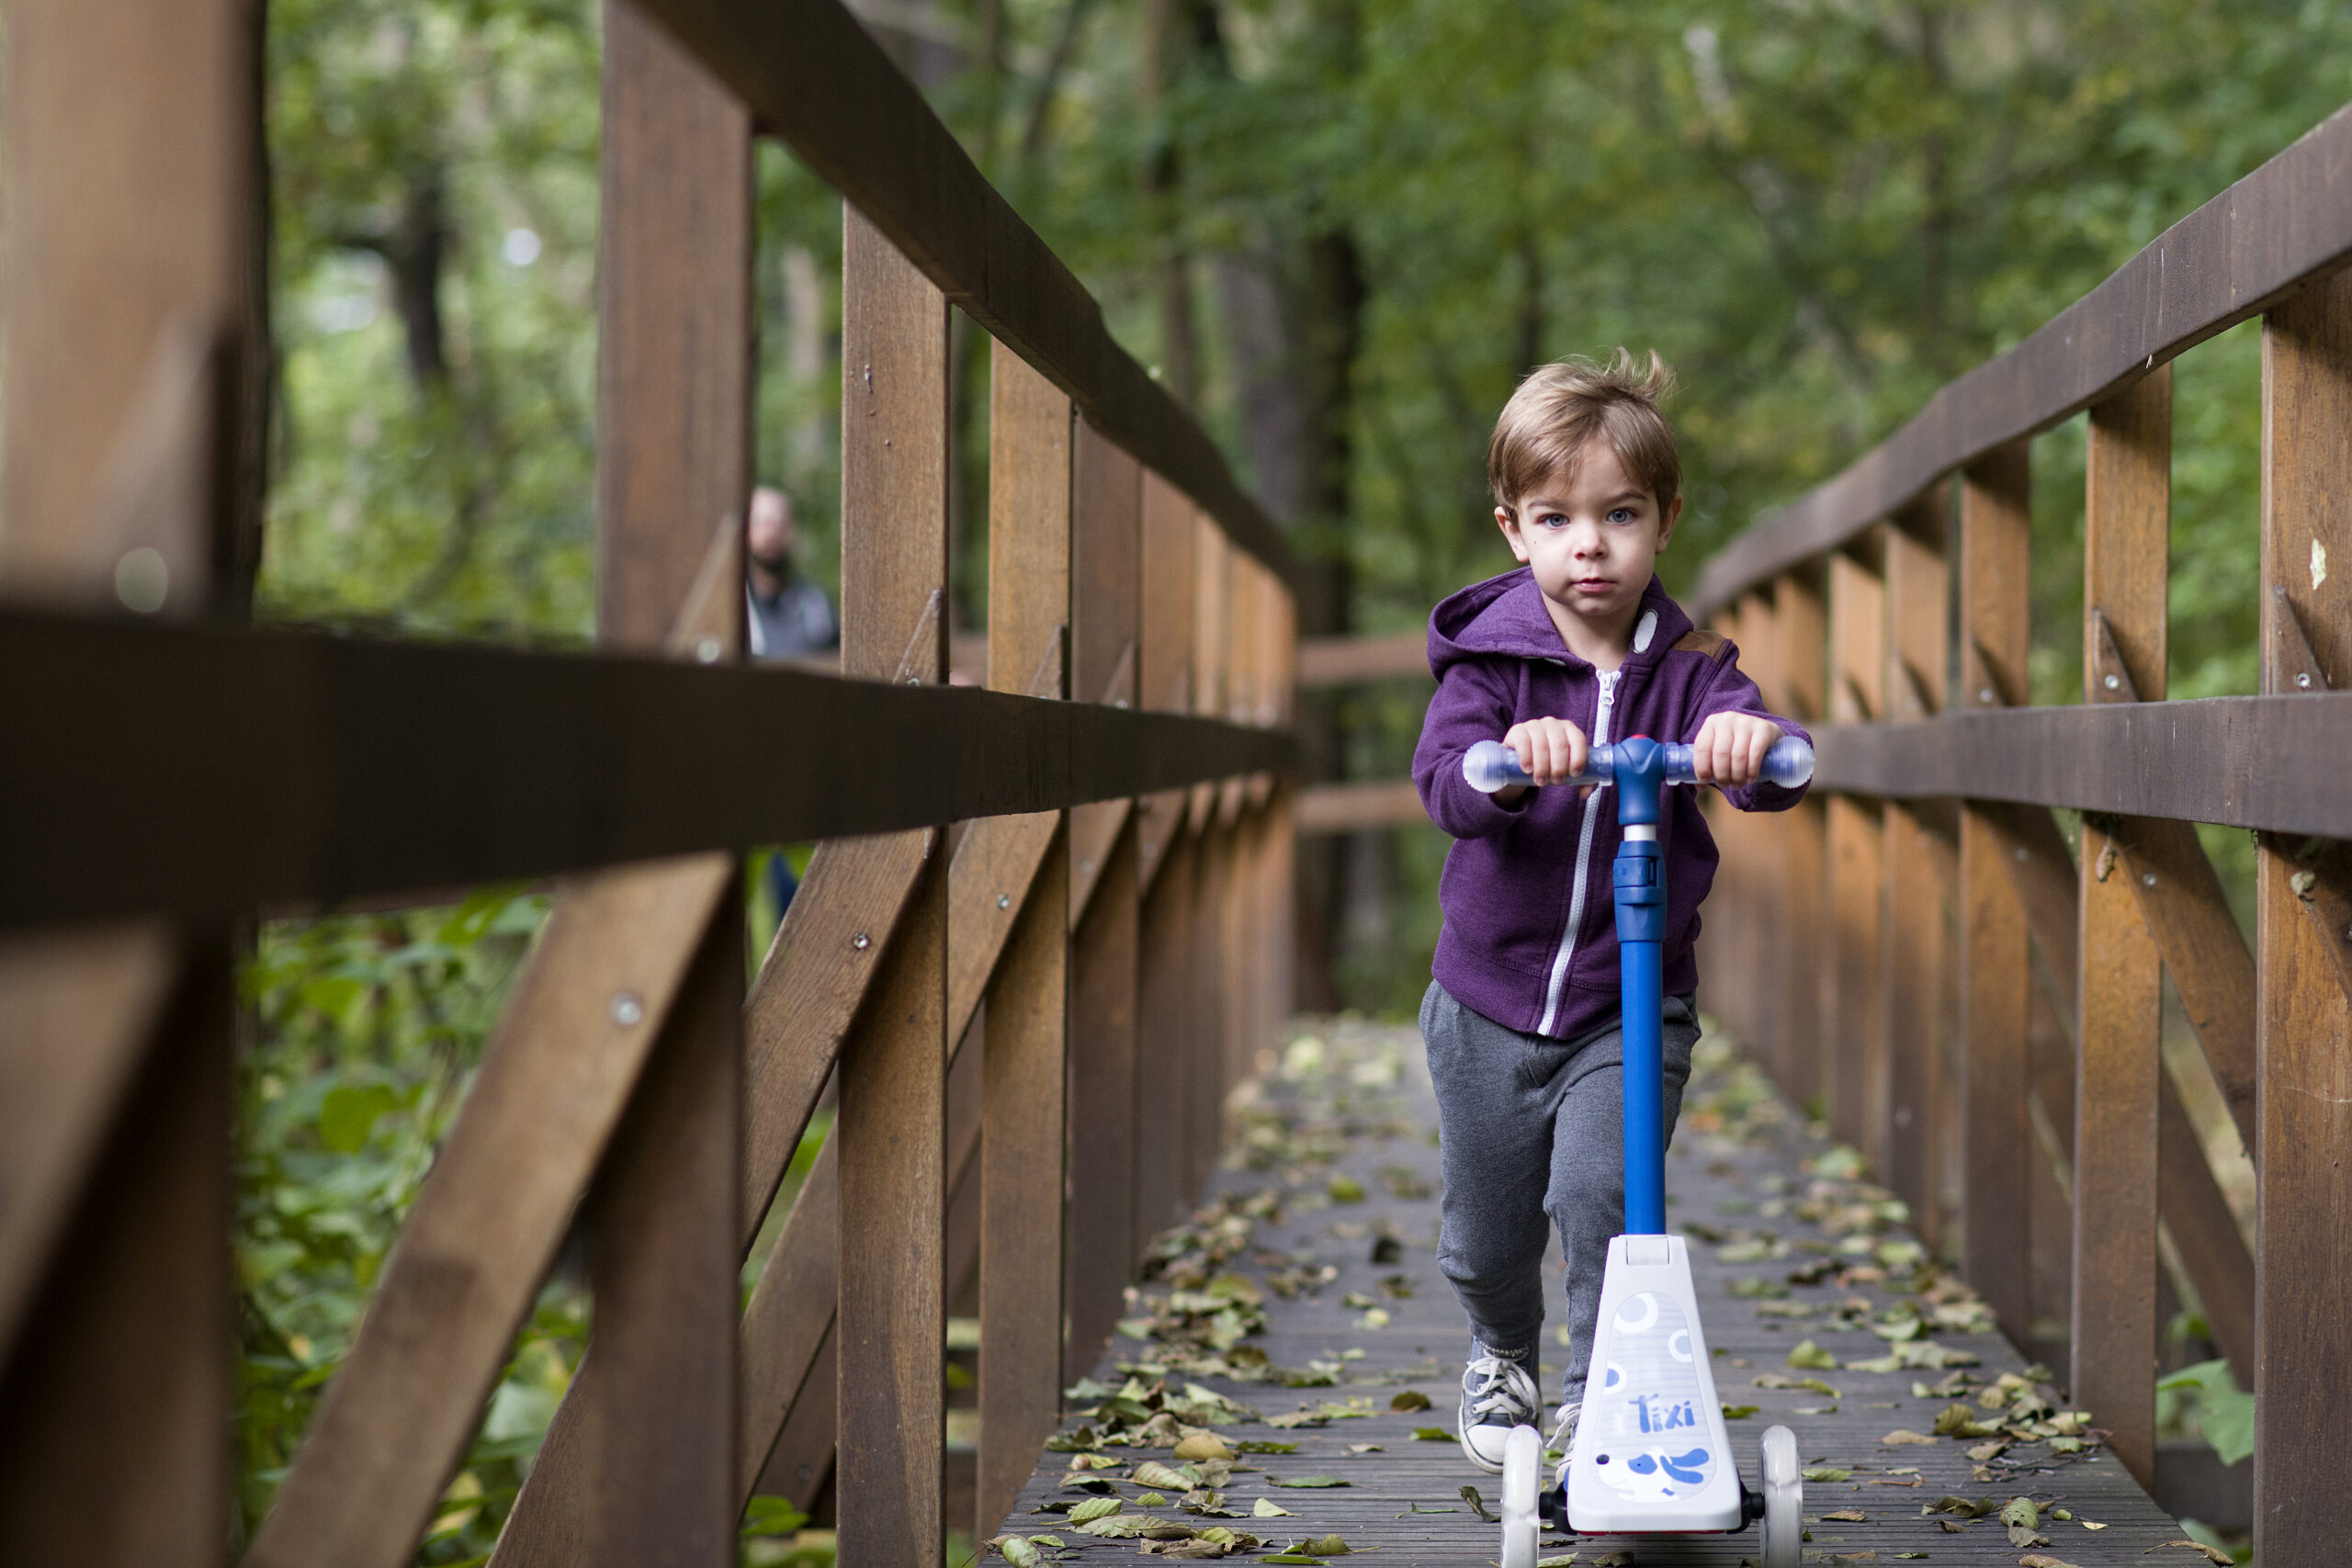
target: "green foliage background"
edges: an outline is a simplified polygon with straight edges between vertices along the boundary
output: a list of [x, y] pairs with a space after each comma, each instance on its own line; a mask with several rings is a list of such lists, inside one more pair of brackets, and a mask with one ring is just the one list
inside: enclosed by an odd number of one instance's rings
[[[1507, 566], [1480, 486], [1486, 426], [1519, 373], [1535, 359], [1654, 344], [1678, 367], [1690, 514], [1666, 563], [1670, 586], [1737, 528], [1840, 468], [1958, 372], [2014, 344], [2170, 224], [2352, 96], [2352, 11], [2311, 0], [910, 0], [884, 11], [886, 37], [987, 171], [1101, 297], [1114, 331], [1146, 363], [1170, 367], [1248, 480], [1264, 478], [1248, 419], [1250, 333], [1226, 286], [1228, 263], [1255, 267], [1290, 305], [1312, 292], [1317, 245], [1345, 240], [1363, 284], [1338, 400], [1343, 505], [1292, 519], [1303, 551], [1349, 567], [1349, 622], [1366, 632], [1415, 627], [1442, 592]], [[273, 0], [267, 97], [281, 394], [260, 603], [266, 615], [434, 635], [579, 643], [592, 635], [599, 11], [594, 0]], [[451, 909], [268, 925], [245, 984], [259, 1026], [244, 1071], [245, 1511], [258, 1517], [472, 1069], [539, 904], [503, 891]], [[2252, 690], [2259, 336], [2249, 325], [2191, 352], [2177, 368], [2173, 694]], [[837, 557], [838, 202], [784, 152], [760, 158], [758, 467], [799, 502], [810, 574], [831, 584]], [[519, 1347], [467, 1471], [482, 1501], [424, 1547], [420, 1562], [469, 1561], [486, 1546], [577, 1349], [585, 1301], [559, 1278]], [[1408, 1008], [1425, 980], [1442, 840], [1432, 830], [1378, 840], [1340, 947], [1346, 998], [1369, 1009]], [[2069, 702], [2078, 677], [2080, 422], [2037, 448], [2036, 696]], [[1423, 694], [1402, 682], [1340, 699], [1340, 772], [1373, 778], [1403, 771]], [[968, 354], [959, 513], [985, 491], [978, 355]], [[964, 539], [958, 583], [982, 581], [984, 542]]]

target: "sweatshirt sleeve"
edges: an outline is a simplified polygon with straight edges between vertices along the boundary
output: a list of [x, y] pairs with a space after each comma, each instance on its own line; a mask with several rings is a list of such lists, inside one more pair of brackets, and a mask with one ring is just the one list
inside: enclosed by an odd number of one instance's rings
[[[1700, 688], [1694, 711], [1690, 715], [1683, 739], [1692, 741], [1706, 719], [1719, 713], [1740, 713], [1762, 717], [1779, 726], [1785, 734], [1812, 741], [1808, 732], [1793, 720], [1771, 712], [1764, 705], [1758, 687], [1739, 667], [1737, 647], [1726, 640], [1723, 646], [1714, 675]], [[1729, 803], [1741, 811], [1777, 811], [1789, 809], [1804, 798], [1810, 784], [1792, 789], [1760, 780], [1754, 784], [1722, 791]]]
[[1530, 795], [1522, 793], [1512, 806], [1499, 805], [1494, 796], [1474, 790], [1463, 775], [1463, 758], [1470, 746], [1480, 740], [1500, 739], [1512, 724], [1513, 703], [1501, 671], [1490, 660], [1464, 660], [1449, 664], [1428, 707], [1412, 772], [1422, 802], [1431, 819], [1455, 839], [1483, 838], [1501, 832], [1522, 818]]

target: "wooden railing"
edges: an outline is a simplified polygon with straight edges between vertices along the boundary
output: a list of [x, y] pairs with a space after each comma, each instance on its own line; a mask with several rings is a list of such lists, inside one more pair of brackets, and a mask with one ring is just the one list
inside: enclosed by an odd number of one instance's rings
[[[2352, 1355], [2352, 111], [2337, 115], [2169, 231], [2018, 348], [1950, 384], [1889, 441], [1705, 563], [1695, 609], [1737, 640], [1771, 703], [1821, 728], [1814, 798], [1784, 817], [1717, 816], [1724, 866], [1707, 916], [1707, 998], [1908, 1201], [1928, 1238], [1950, 1247], [2020, 1345], [2057, 1316], [2075, 1403], [2095, 1411], [2119, 1457], [2144, 1484], [2153, 1478], [2160, 1302], [2178, 1271], [2256, 1404], [2255, 1553], [2265, 1563], [2339, 1561], [2352, 1521], [2342, 1461]], [[2260, 696], [2165, 702], [2172, 357], [2257, 312], [2263, 318]], [[2030, 439], [2087, 409], [2082, 705], [2033, 708], [2028, 703]], [[2160, 973], [2169, 973], [2226, 1111], [2257, 1168], [2256, 1247], [2250, 1254], [2160, 1048]], [[2191, 822], [2256, 830], [2258, 929], [2249, 950]], [[2071, 849], [2049, 807], [2082, 813]]]
[[[980, 1434], [974, 1523], [1001, 1519], [1056, 1419], [1062, 1379], [1100, 1354], [1145, 1237], [1180, 1214], [1214, 1160], [1225, 1093], [1287, 1003], [1292, 606], [1283, 546], [1193, 422], [1107, 336], [1098, 310], [836, 0], [612, 0], [605, 12], [597, 513], [600, 651], [589, 656], [413, 645], [237, 624], [254, 521], [252, 19], [233, 0], [17, 0], [8, 17], [6, 508], [0, 534], [0, 1558], [76, 1564], [210, 1563], [228, 1540], [232, 963], [252, 909], [556, 874], [553, 908], [247, 1562], [391, 1568], [410, 1560], [574, 1214], [590, 1217], [594, 1335], [496, 1551], [503, 1564], [731, 1563], [743, 1501], [765, 1472], [805, 1503], [832, 1470], [844, 1564], [941, 1562], [945, 1303], [978, 1270]], [[779, 135], [845, 197], [842, 674], [741, 666], [740, 515], [749, 480], [753, 133]], [[992, 333], [989, 691], [949, 690], [945, 677], [950, 307]], [[738, 851], [824, 839], [748, 988]], [[746, 1309], [738, 1269], [829, 1079], [839, 1114]]]

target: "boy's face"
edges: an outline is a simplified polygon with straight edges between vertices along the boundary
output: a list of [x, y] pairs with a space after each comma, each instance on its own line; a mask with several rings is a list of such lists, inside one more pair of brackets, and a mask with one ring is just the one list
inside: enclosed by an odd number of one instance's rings
[[1654, 494], [1634, 481], [1608, 444], [1596, 439], [1584, 447], [1572, 469], [1549, 476], [1510, 508], [1498, 507], [1495, 515], [1518, 560], [1530, 565], [1541, 591], [1552, 604], [1600, 628], [1630, 617], [1653, 575], [1654, 558], [1666, 547], [1682, 506], [1679, 495], [1662, 512]]

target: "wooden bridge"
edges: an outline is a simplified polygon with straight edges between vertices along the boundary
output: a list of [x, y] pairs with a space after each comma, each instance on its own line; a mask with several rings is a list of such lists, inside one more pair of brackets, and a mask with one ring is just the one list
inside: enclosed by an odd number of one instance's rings
[[[1064, 1487], [1034, 1479], [1079, 1375], [1099, 1373], [1136, 1267], [1206, 1191], [1229, 1121], [1296, 1089], [1229, 1106], [1286, 1015], [1293, 836], [1395, 818], [1394, 786], [1299, 790], [1285, 724], [1295, 682], [1393, 673], [1395, 649], [1295, 649], [1289, 553], [1200, 428], [1107, 334], [1099, 310], [836, 0], [611, 0], [605, 31], [597, 509], [600, 648], [575, 655], [404, 643], [247, 626], [261, 476], [262, 232], [248, 112], [254, 28], [241, 0], [15, 0], [7, 16], [5, 439], [0, 556], [0, 1562], [212, 1564], [227, 1555], [232, 962], [255, 911], [533, 876], [560, 878], [553, 911], [247, 1563], [390, 1567], [412, 1560], [536, 1291], [578, 1213], [590, 1216], [595, 1335], [492, 1561], [496, 1564], [723, 1563], [754, 1491], [833, 1497], [844, 1564], [938, 1562], [947, 1506], [948, 1301], [977, 1279], [978, 1456], [952, 1522], [987, 1536]], [[1737, 637], [1772, 702], [1823, 728], [1812, 803], [1772, 821], [1724, 820], [1705, 1001], [1797, 1102], [1814, 1099], [1991, 1313], [1978, 1359], [2084, 1409], [2111, 1531], [2065, 1534], [2063, 1562], [2144, 1561], [2163, 1303], [2194, 1300], [2256, 1402], [2255, 1548], [2272, 1565], [2346, 1561], [2352, 1384], [2352, 118], [2339, 115], [2188, 220], [2018, 349], [1951, 384], [1885, 445], [1706, 565], [1695, 608]], [[741, 665], [739, 514], [749, 476], [752, 138], [779, 137], [844, 197], [842, 674]], [[2256, 314], [2263, 317], [2262, 696], [2164, 702], [2170, 358]], [[1425, 1391], [1447, 1423], [1451, 1319], [1427, 1265], [1427, 1209], [1398, 1211], [1395, 1278], [1264, 1286], [1273, 1363], [1324, 1361], [1329, 1404]], [[2027, 706], [2030, 443], [2087, 408], [2083, 704]], [[992, 338], [987, 691], [945, 686], [950, 312]], [[747, 987], [736, 851], [824, 840], [782, 931]], [[1684, 1224], [1823, 1153], [1790, 1124], [1688, 1178]], [[737, 1270], [829, 1081], [840, 1113], [748, 1303]], [[2243, 939], [2191, 827], [2201, 821], [2259, 836], [2256, 941]], [[2207, 1157], [2232, 1128], [2259, 1176], [2251, 1246]], [[1408, 1562], [1486, 1561], [1489, 1539], [1383, 1537]], [[2160, 1053], [2161, 976], [2169, 973], [2201, 1053]], [[1725, 1310], [1724, 1348], [1751, 1360], [1778, 1335]], [[1963, 1484], [1947, 1438], [1916, 1489]], [[1398, 1156], [1390, 1165], [1406, 1206], [1429, 1161]], [[1082, 1538], [1087, 1558], [1173, 1543]], [[1387, 1350], [1345, 1357], [1375, 1312]]]

